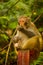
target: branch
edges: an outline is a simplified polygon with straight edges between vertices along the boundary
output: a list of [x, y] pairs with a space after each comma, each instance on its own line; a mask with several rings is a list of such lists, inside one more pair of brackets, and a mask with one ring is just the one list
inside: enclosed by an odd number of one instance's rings
[[9, 44], [8, 47], [7, 53], [6, 54], [6, 58], [5, 65], [7, 64], [8, 56], [11, 45], [13, 41], [13, 38], [17, 30], [17, 27], [13, 34]]
[[33, 21], [34, 23], [38, 21], [37, 20], [41, 17], [43, 13], [40, 15]]
[[0, 50], [0, 52], [1, 52], [8, 47], [9, 44], [7, 44], [4, 48]]
[[9, 8], [7, 8], [9, 9], [5, 12], [8, 13], [8, 11], [12, 9], [12, 7], [13, 7], [21, 0], [19, 0]]

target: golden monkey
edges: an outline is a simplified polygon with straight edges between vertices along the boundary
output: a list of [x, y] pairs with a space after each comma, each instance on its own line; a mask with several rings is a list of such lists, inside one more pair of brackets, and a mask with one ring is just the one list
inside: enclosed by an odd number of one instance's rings
[[[30, 21], [32, 20], [28, 17], [25, 17], [23, 16], [19, 18], [19, 22], [18, 20], [20, 26], [26, 30], [27, 34], [31, 37], [36, 36], [40, 37], [39, 38], [40, 48], [41, 51], [43, 46], [42, 41], [42, 37], [38, 30], [33, 22]], [[29, 32], [27, 32], [27, 31], [28, 31]], [[31, 31], [31, 32], [30, 33], [30, 31]], [[24, 44], [25, 44], [25, 43], [24, 42]]]
[[18, 21], [18, 25], [17, 29], [18, 27], [16, 35], [14, 37], [15, 47], [19, 49], [26, 49], [30, 50], [30, 54], [32, 59], [36, 59], [39, 55], [40, 51], [42, 48], [42, 39], [41, 35], [33, 22], [31, 22], [31, 19], [29, 17], [21, 16]]

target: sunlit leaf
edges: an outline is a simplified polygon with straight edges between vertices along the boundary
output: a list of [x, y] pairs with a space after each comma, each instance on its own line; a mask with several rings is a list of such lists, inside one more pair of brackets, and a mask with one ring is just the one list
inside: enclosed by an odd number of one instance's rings
[[17, 25], [17, 22], [13, 22], [11, 23], [10, 23], [8, 27], [12, 29], [15, 29]]

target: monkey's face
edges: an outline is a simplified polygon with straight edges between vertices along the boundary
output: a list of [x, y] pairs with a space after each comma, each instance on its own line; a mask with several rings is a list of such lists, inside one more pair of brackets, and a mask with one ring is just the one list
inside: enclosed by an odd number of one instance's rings
[[28, 17], [21, 17], [21, 19], [20, 17], [18, 22], [20, 26], [24, 28], [24, 27], [27, 28], [30, 23], [29, 24], [30, 20]]
[[19, 18], [19, 24], [20, 26], [24, 26], [24, 25], [26, 21], [26, 19], [25, 18], [21, 18], [20, 20]]

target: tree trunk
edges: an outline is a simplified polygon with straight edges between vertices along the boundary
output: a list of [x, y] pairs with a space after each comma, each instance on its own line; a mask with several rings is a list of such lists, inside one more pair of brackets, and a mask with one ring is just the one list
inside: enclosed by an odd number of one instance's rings
[[17, 65], [30, 65], [30, 51], [28, 50], [19, 50], [18, 53]]

